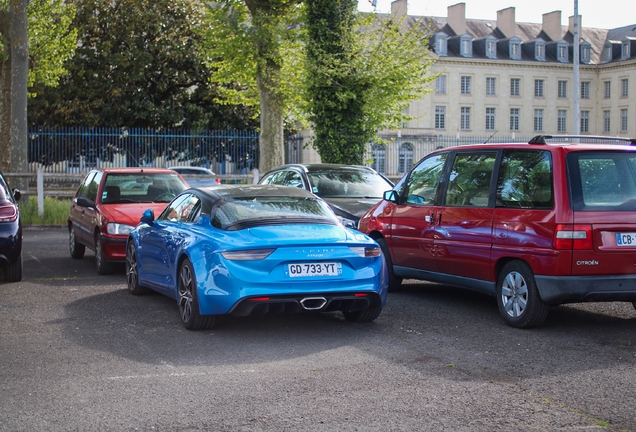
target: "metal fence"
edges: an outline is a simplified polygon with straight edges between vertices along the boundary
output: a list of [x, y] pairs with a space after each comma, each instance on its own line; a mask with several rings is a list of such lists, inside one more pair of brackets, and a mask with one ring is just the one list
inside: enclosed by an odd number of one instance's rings
[[[258, 139], [260, 134], [256, 131], [224, 130], [205, 131], [196, 133], [186, 130], [155, 130], [135, 128], [37, 127], [30, 127], [28, 135], [28, 149], [29, 173], [35, 173], [41, 168], [45, 173], [78, 174], [94, 167], [165, 167], [187, 165], [207, 167], [217, 174], [246, 174], [258, 166], [259, 162]], [[302, 138], [297, 134], [286, 137], [286, 160], [293, 161], [298, 158], [302, 147]]]

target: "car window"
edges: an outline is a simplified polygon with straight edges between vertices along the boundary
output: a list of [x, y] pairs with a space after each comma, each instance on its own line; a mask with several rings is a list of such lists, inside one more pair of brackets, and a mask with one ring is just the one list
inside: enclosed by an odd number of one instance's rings
[[90, 182], [87, 186], [86, 193], [86, 199], [96, 203], [97, 194], [103, 173], [98, 171], [97, 171]]
[[444, 201], [444, 205], [457, 206], [469, 206], [487, 207], [489, 203], [490, 189], [493, 171], [497, 154], [494, 152], [486, 153], [456, 153], [448, 180], [448, 185]]
[[175, 222], [193, 222], [197, 218], [201, 208], [201, 202], [198, 196], [194, 194], [184, 194], [176, 199], [170, 204], [167, 207], [157, 219]]
[[592, 211], [605, 210], [627, 210], [632, 211], [636, 210], [636, 155], [631, 152], [581, 152], [568, 155], [569, 174], [572, 192], [572, 201], [574, 210]]
[[260, 182], [263, 184], [283, 184], [284, 179], [287, 175], [287, 171], [278, 171], [267, 176]]
[[416, 205], [434, 205], [437, 190], [444, 167], [448, 154], [444, 153], [428, 157], [421, 161], [411, 172], [403, 185], [404, 190], [403, 193], [407, 204]]
[[361, 170], [339, 169], [337, 170], [313, 171], [308, 173], [309, 180], [311, 184], [313, 192], [319, 196], [325, 198], [381, 198], [385, 191], [392, 189], [393, 185], [375, 172], [370, 170]]
[[187, 189], [187, 186], [177, 174], [169, 173], [152, 173], [144, 172], [143, 174], [139, 173], [110, 173], [107, 177], [104, 183], [104, 190], [102, 196], [102, 200], [107, 200], [107, 202], [112, 202], [113, 192], [117, 197], [117, 201], [122, 202], [152, 202], [157, 201], [168, 202], [180, 193]]
[[282, 184], [288, 186], [303, 188], [304, 186], [301, 175], [298, 172], [294, 171], [288, 171], [287, 175], [284, 180]]
[[554, 204], [552, 159], [550, 151], [518, 150], [504, 150], [497, 185], [497, 197], [496, 206], [501, 207], [526, 208], [552, 208]]
[[90, 172], [85, 178], [81, 185], [80, 186], [78, 194], [78, 197], [87, 198], [89, 187], [96, 173], [97, 172]]

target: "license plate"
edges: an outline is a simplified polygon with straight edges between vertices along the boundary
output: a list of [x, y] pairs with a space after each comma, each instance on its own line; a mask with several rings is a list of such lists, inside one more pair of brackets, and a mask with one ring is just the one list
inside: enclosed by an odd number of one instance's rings
[[616, 240], [617, 246], [636, 246], [636, 233], [616, 233]]
[[336, 276], [342, 273], [341, 263], [331, 262], [322, 262], [318, 263], [306, 263], [288, 264], [288, 272], [290, 277], [327, 276]]

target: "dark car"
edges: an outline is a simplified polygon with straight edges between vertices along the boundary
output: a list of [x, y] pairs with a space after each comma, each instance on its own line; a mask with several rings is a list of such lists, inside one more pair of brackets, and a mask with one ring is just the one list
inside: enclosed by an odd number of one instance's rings
[[68, 220], [69, 238], [69, 249], [72, 259], [83, 259], [86, 247], [95, 251], [96, 265], [98, 274], [107, 274], [113, 271], [113, 263], [125, 261], [127, 236], [139, 222], [142, 213], [149, 208], [160, 213], [172, 199], [188, 187], [186, 181], [177, 173], [171, 170], [152, 168], [114, 168], [110, 169], [96, 169], [89, 172], [78, 189], [72, 201]]
[[4, 176], [0, 172], [0, 265], [3, 268], [5, 281], [10, 282], [16, 282], [22, 280], [22, 226], [19, 208], [17, 202], [21, 196], [20, 190], [11, 190]]
[[311, 192], [325, 200], [331, 207], [343, 225], [350, 228], [357, 228], [360, 217], [370, 208], [382, 199], [383, 193], [393, 187], [393, 183], [369, 167], [358, 165], [320, 164], [289, 164], [274, 168], [262, 177], [258, 184], [274, 184], [299, 187]]
[[508, 325], [521, 328], [534, 327], [544, 323], [551, 305], [593, 301], [636, 301], [636, 147], [611, 143], [574, 143], [570, 140], [591, 140], [591, 137], [553, 137], [539, 136], [526, 143], [466, 145], [435, 151], [425, 157], [373, 208], [360, 219], [359, 229], [374, 238], [383, 249], [389, 271], [390, 287], [395, 288], [406, 278], [434, 281], [495, 295], [502, 316]]

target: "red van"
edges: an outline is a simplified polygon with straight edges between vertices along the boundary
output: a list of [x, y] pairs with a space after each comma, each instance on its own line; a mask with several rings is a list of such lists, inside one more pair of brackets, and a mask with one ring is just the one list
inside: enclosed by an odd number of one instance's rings
[[[470, 145], [437, 150], [419, 161], [384, 198], [361, 218], [358, 229], [374, 238], [381, 246], [390, 271], [390, 287], [396, 289], [405, 278], [433, 281], [475, 290], [496, 296], [501, 315], [509, 326], [527, 329], [541, 325], [547, 317], [550, 305], [592, 301], [630, 301], [636, 306], [636, 148], [622, 142], [636, 143], [633, 139], [611, 138], [611, 143], [597, 144], [607, 137], [537, 136], [527, 143]], [[598, 142], [585, 145], [582, 140]]]

